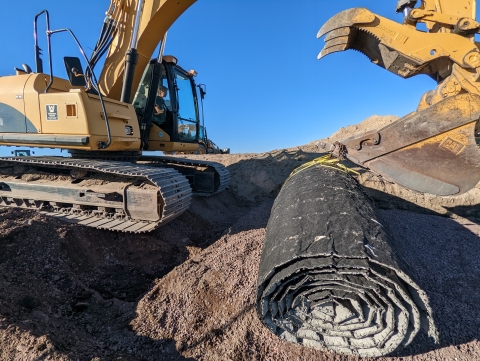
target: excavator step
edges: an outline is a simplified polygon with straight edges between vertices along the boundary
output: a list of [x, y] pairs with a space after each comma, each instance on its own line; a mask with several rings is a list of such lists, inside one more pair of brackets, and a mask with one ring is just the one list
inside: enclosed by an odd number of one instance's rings
[[[0, 206], [38, 209], [44, 214], [69, 222], [85, 225], [90, 227], [124, 232], [141, 233], [150, 231], [171, 221], [187, 210], [191, 202], [192, 192], [187, 179], [174, 169], [114, 161], [105, 161], [56, 157], [0, 157]], [[77, 179], [70, 174], [81, 174]]]

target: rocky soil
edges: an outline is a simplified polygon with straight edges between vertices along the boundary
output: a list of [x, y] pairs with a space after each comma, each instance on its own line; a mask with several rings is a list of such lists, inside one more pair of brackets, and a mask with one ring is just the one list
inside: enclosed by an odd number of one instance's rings
[[[195, 198], [189, 210], [171, 223], [149, 234], [137, 235], [108, 232], [60, 222], [31, 211], [0, 209], [0, 360], [54, 360], [71, 361], [138, 360], [145, 361], [168, 360], [357, 360], [357, 358], [292, 345], [273, 336], [257, 319], [254, 307], [257, 270], [266, 226], [273, 201], [283, 182], [294, 168], [320, 155], [315, 142], [305, 146], [259, 154], [192, 156], [217, 161], [226, 165], [232, 174], [231, 188], [211, 198]], [[460, 199], [427, 196], [405, 190], [367, 173], [358, 177], [366, 191], [377, 203], [394, 236], [394, 246], [429, 297], [440, 336], [440, 344], [434, 344], [422, 333], [411, 346], [397, 354], [380, 360], [480, 360], [480, 263], [479, 189], [475, 189]], [[387, 124], [396, 117], [372, 117], [360, 124], [342, 129], [328, 139], [339, 139]]]

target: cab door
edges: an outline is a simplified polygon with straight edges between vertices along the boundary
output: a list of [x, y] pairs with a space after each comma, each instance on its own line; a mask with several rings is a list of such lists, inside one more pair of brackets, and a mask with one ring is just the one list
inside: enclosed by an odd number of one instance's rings
[[198, 132], [197, 132], [199, 120], [198, 108], [194, 84], [190, 76], [182, 69], [175, 67], [173, 69], [173, 75], [176, 103], [176, 122], [174, 132], [176, 129], [176, 140], [180, 142], [193, 143], [197, 143], [198, 139]]

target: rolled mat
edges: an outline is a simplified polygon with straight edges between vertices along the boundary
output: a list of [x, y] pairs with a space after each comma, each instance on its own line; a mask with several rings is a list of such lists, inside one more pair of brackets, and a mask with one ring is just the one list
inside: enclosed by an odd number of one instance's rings
[[386, 355], [409, 344], [422, 327], [436, 342], [438, 338], [427, 296], [406, 272], [407, 266], [395, 253], [388, 241], [390, 236], [381, 221], [373, 203], [349, 174], [338, 170], [315, 165], [302, 171], [286, 182], [275, 201], [267, 227], [266, 237], [260, 262], [257, 295], [257, 312], [262, 322], [275, 334], [289, 341], [316, 348], [325, 348], [342, 353], [370, 357]]

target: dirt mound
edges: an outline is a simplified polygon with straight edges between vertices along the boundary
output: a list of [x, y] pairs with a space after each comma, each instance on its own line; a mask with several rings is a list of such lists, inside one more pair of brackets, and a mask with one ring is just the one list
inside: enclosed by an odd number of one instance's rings
[[[396, 121], [400, 117], [394, 116], [384, 116], [374, 115], [361, 122], [361, 123], [340, 128], [339, 130], [330, 136], [321, 140], [320, 141], [332, 143], [333, 142], [348, 138], [353, 136], [360, 135], [367, 132], [380, 129]], [[319, 141], [315, 141], [310, 144], [315, 144], [319, 142]]]
[[[255, 311], [255, 294], [258, 264], [272, 201], [266, 201], [238, 220], [228, 233], [199, 254], [175, 269], [157, 283], [153, 288], [140, 302], [137, 309], [138, 316], [132, 323], [133, 328], [139, 335], [156, 340], [167, 339], [175, 339], [177, 347], [185, 357], [201, 360], [262, 360], [266, 359], [279, 360], [295, 359], [312, 360], [319, 352], [290, 344], [277, 338], [261, 325]], [[332, 355], [324, 359], [334, 359]]]
[[[260, 154], [197, 156], [191, 158], [219, 161], [229, 167], [232, 177], [230, 189], [210, 198], [194, 198], [189, 211], [165, 226], [145, 235], [114, 233], [63, 223], [30, 211], [0, 209], [0, 360], [58, 360], [65, 361], [142, 360], [357, 360], [353, 358], [295, 346], [278, 339], [260, 324], [254, 310], [257, 268], [271, 205], [283, 182], [294, 168], [320, 155], [314, 142], [303, 146]], [[440, 335], [441, 346], [430, 344], [424, 334], [401, 354], [387, 360], [471, 360], [480, 359], [480, 344], [478, 340], [480, 300], [476, 291], [480, 277], [479, 226], [464, 218], [452, 220], [436, 214], [461, 214], [467, 203], [476, 206], [479, 196], [472, 192], [468, 201], [441, 200], [417, 194], [405, 196], [408, 192], [365, 173], [360, 179], [380, 205], [395, 238], [395, 248], [410, 267], [429, 296]], [[373, 117], [359, 125], [345, 128], [328, 138], [334, 140], [390, 123], [394, 118]]]
[[[189, 239], [194, 232], [200, 232], [208, 240], [210, 235], [199, 229], [194, 230], [185, 226], [181, 232], [167, 226], [162, 232], [134, 237], [118, 233], [110, 233], [67, 224], [30, 212], [11, 210], [4, 210], [0, 217], [2, 232], [0, 239], [0, 360], [38, 360], [43, 359], [68, 360], [102, 358], [115, 355], [130, 360], [138, 360], [140, 356], [148, 359], [164, 346], [139, 337], [129, 329], [128, 324], [134, 313], [136, 302], [150, 287], [155, 278], [167, 273], [189, 257], [189, 247], [196, 247]], [[184, 226], [188, 225], [188, 219], [183, 219]], [[173, 235], [177, 242], [170, 243]]]
[[275, 150], [270, 152], [259, 154], [229, 155], [216, 155], [200, 156], [188, 155], [189, 158], [214, 161], [221, 163], [228, 167], [231, 175], [230, 188], [238, 198], [257, 204], [262, 201], [276, 196], [282, 184], [292, 171], [299, 166], [320, 156], [321, 155], [315, 145], [315, 152], [306, 152], [300, 147], [289, 149]]
[[[133, 329], [140, 335], [154, 340], [173, 339], [179, 352], [188, 359], [201, 360], [357, 360], [359, 359], [297, 346], [276, 338], [259, 322], [254, 309], [257, 269], [271, 202], [266, 202], [241, 219], [220, 240], [168, 274], [139, 302], [136, 319], [132, 323]], [[480, 298], [476, 291], [480, 269], [476, 260], [480, 253], [478, 238], [480, 227], [467, 223], [463, 225], [437, 216], [421, 215], [403, 211], [383, 211], [383, 215], [395, 235], [395, 245], [399, 254], [413, 270], [430, 298], [434, 312], [435, 321], [440, 330], [441, 346], [432, 344], [425, 334], [420, 335], [417, 341], [397, 357], [379, 359], [404, 360], [403, 355], [415, 355], [410, 360], [473, 360], [480, 356], [480, 345], [477, 340], [480, 320], [477, 316]]]

